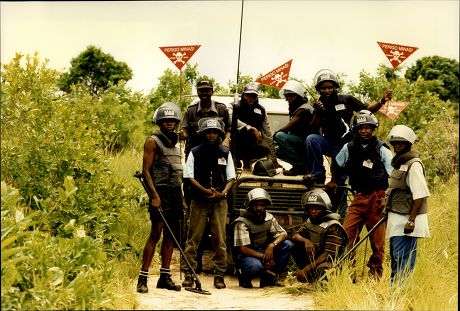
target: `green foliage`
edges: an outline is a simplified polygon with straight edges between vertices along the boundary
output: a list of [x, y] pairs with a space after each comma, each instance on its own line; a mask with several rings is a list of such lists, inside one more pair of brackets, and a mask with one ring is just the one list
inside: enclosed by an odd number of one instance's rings
[[416, 61], [415, 65], [408, 68], [405, 74], [405, 78], [412, 82], [419, 80], [421, 78], [429, 82], [428, 85], [431, 92], [438, 94], [440, 99], [445, 100], [450, 100], [455, 103], [459, 101], [459, 76], [460, 78], [459, 69], [459, 63], [456, 59], [451, 59], [439, 56], [427, 56], [429, 57], [424, 57]]
[[[113, 298], [117, 280], [114, 274], [116, 266], [114, 260], [108, 258], [104, 248], [102, 239], [94, 239], [87, 236], [79, 230], [73, 230], [74, 222], [68, 226], [69, 232], [73, 231], [73, 235], [67, 238], [51, 236], [46, 232], [35, 230], [31, 231], [30, 227], [41, 221], [39, 212], [27, 214], [27, 207], [20, 204], [19, 190], [13, 188], [2, 181], [1, 190], [2, 230], [2, 309], [9, 310], [33, 310], [37, 309], [46, 310], [81, 309], [114, 309]], [[70, 182], [63, 191], [62, 196], [71, 196], [74, 189]]]
[[72, 85], [81, 84], [87, 87], [92, 94], [97, 94], [100, 89], [104, 90], [108, 89], [111, 85], [115, 85], [122, 81], [127, 82], [132, 78], [132, 71], [126, 63], [115, 60], [112, 55], [105, 53], [91, 44], [87, 49], [71, 60], [71, 67], [68, 72], [64, 73], [60, 78], [58, 84], [61, 89], [66, 92], [70, 92]]
[[382, 65], [376, 77], [372, 76], [364, 71], [360, 73], [360, 82], [356, 85], [349, 85], [350, 93], [366, 102], [372, 102], [379, 101], [387, 88], [393, 90], [393, 101], [409, 102], [405, 110], [393, 121], [382, 113], [376, 113], [380, 125], [376, 136], [384, 140], [393, 126], [397, 124], [404, 124], [412, 128], [416, 133], [421, 142], [414, 144], [414, 149], [421, 153], [421, 157], [426, 167], [427, 179], [430, 185], [446, 181], [458, 171], [458, 120], [455, 116], [455, 111], [447, 106], [436, 94], [432, 93], [426, 81], [419, 79], [413, 82], [395, 76], [392, 80], [388, 81], [385, 76], [387, 72]]

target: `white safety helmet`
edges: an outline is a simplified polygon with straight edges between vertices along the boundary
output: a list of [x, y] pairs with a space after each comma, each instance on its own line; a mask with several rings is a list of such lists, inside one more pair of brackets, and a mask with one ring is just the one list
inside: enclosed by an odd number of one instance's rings
[[265, 200], [268, 206], [272, 206], [272, 201], [270, 196], [268, 192], [265, 189], [261, 188], [254, 188], [247, 193], [245, 204], [246, 208], [249, 208], [251, 203], [252, 202], [256, 200]]
[[390, 143], [397, 142], [408, 142], [413, 145], [417, 140], [417, 137], [414, 131], [410, 128], [404, 125], [395, 125], [391, 130], [387, 138], [387, 139]]
[[290, 93], [294, 93], [302, 97], [302, 98], [306, 98], [306, 93], [305, 95], [306, 90], [304, 86], [299, 82], [295, 80], [290, 80], [288, 81], [287, 81], [279, 92], [280, 97], [285, 97], [285, 94]]

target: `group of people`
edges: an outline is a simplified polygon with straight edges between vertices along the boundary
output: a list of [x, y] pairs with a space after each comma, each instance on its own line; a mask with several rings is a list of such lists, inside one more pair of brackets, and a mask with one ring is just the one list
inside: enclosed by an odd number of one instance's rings
[[[392, 98], [392, 90], [387, 91], [380, 102], [367, 105], [348, 94], [338, 94], [339, 83], [331, 70], [320, 70], [315, 77], [315, 86], [320, 96], [313, 104], [309, 105], [303, 84], [290, 79], [279, 92], [289, 104], [289, 121], [272, 135], [264, 107], [258, 103], [258, 84], [252, 83], [245, 86], [241, 97], [230, 112], [226, 105], [212, 100], [213, 86], [211, 81], [201, 80], [196, 85], [199, 101], [189, 105], [183, 117], [178, 105], [169, 102], [162, 105], [155, 111], [154, 121], [160, 128], [145, 141], [142, 172], [147, 184], [150, 200], [149, 205], [151, 232], [145, 246], [137, 288], [140, 293], [148, 292], [147, 282], [148, 270], [163, 231], [160, 276], [156, 287], [179, 291], [181, 287], [171, 280], [170, 267], [173, 250], [173, 235], [178, 233], [184, 207], [188, 212], [189, 224], [181, 268], [185, 273], [183, 287], [193, 287], [194, 281], [193, 270], [197, 269], [197, 252], [206, 227], [213, 238], [214, 255], [212, 259], [214, 274], [214, 286], [219, 289], [225, 288], [224, 274], [227, 267], [226, 223], [228, 210], [227, 197], [235, 182], [237, 168], [250, 169], [253, 160], [267, 157], [279, 169], [278, 158], [292, 164], [292, 169], [282, 171], [286, 175], [302, 175], [306, 185], [323, 184], [324, 190], [317, 188], [304, 194], [301, 203], [310, 216], [297, 232], [290, 237], [273, 215], [265, 211], [272, 203], [269, 193], [261, 188], [252, 189], [247, 195], [246, 211], [231, 224], [233, 234], [232, 245], [239, 273], [239, 286], [247, 288], [253, 287], [251, 280], [260, 276], [260, 286], [280, 286], [291, 254], [298, 267], [294, 274], [300, 282], [313, 281], [321, 276], [344, 251], [357, 243], [363, 226], [372, 231], [370, 235], [372, 254], [368, 262], [369, 274], [378, 278], [382, 277], [385, 238], [390, 238], [391, 284], [405, 271], [414, 269], [418, 237], [429, 237], [427, 214], [427, 200], [429, 193], [424, 174], [424, 168], [418, 154], [410, 149], [417, 139], [414, 131], [403, 125], [396, 125], [390, 132], [388, 139], [395, 152], [394, 158], [388, 146], [373, 135], [379, 123], [373, 114]], [[342, 224], [340, 215], [332, 211], [331, 197], [348, 179], [355, 195]], [[331, 157], [331, 179], [327, 184], [323, 162], [323, 155]], [[185, 167], [181, 162], [180, 149], [176, 146], [179, 140], [185, 140]], [[178, 135], [175, 131], [180, 122], [182, 126]], [[165, 220], [169, 225], [169, 230], [164, 230]], [[386, 225], [375, 226], [381, 223], [384, 217]]]

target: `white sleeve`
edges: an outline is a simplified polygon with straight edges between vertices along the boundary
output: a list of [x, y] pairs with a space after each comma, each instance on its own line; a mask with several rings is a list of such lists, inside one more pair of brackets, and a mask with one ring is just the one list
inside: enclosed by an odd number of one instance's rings
[[194, 178], [194, 157], [192, 152], [189, 152], [189, 154], [186, 161], [183, 173], [183, 178]]
[[418, 162], [414, 162], [411, 166], [409, 170], [408, 174], [406, 178], [406, 182], [411, 190], [412, 194], [414, 200], [422, 198], [429, 197], [430, 195], [429, 191], [424, 174], [422, 165]]
[[232, 152], [229, 152], [227, 161], [226, 172], [227, 180], [228, 180], [236, 178], [236, 174], [233, 159], [231, 153]]

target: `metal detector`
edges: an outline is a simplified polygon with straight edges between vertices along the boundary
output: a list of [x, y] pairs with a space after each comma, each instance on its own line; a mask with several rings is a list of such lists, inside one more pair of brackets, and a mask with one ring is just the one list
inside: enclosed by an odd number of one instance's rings
[[[191, 287], [185, 287], [185, 290], [206, 295], [211, 295], [211, 292], [201, 289], [201, 283], [198, 276], [185, 255], [173, 232], [165, 218], [160, 208], [158, 211], [163, 221], [170, 233], [179, 250], [191, 272], [192, 272], [195, 284], [195, 288]], [[149, 203], [150, 205], [151, 195], [148, 189], [144, 176], [137, 170], [134, 177], [138, 178], [145, 190], [148, 195], [149, 199]]]
[[[385, 216], [379, 220], [368, 232], [363, 238], [361, 238], [359, 242], [355, 244], [352, 248], [339, 259], [330, 269], [334, 269], [348, 257], [362, 242], [366, 240], [369, 235], [378, 227], [383, 223], [386, 221], [387, 217]], [[325, 279], [328, 273], [324, 273], [321, 278], [318, 279], [318, 283], [319, 282]]]

